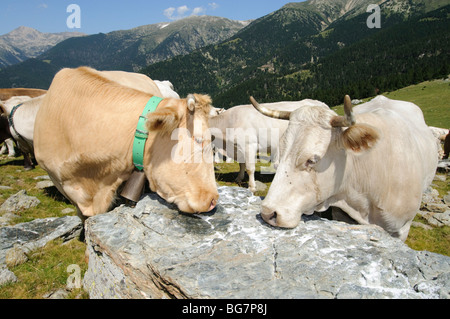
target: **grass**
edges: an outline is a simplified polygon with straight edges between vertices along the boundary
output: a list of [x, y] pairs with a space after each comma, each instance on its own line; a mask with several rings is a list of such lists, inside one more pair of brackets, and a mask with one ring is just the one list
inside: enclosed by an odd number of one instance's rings
[[450, 128], [450, 81], [436, 80], [434, 81], [429, 81], [414, 85], [389, 93], [382, 94], [391, 99], [402, 100], [411, 102], [419, 106], [422, 110], [427, 123], [430, 126], [445, 128]]
[[[430, 230], [425, 230], [421, 228], [417, 227], [411, 227], [409, 235], [406, 244], [411, 248], [418, 251], [428, 251], [443, 255], [450, 256], [450, 227], [446, 226], [447, 227], [437, 228], [434, 227]], [[420, 222], [426, 224], [426, 220], [416, 217], [415, 220]]]
[[[0, 287], [0, 299], [42, 299], [46, 293], [60, 289], [65, 289], [67, 285], [67, 278], [72, 274], [67, 272], [67, 266], [74, 264], [79, 266], [83, 275], [87, 268], [87, 264], [85, 260], [85, 244], [77, 239], [64, 244], [59, 239], [48, 244], [43, 248], [31, 253], [27, 262], [10, 270], [17, 276], [19, 282]], [[37, 207], [14, 213], [19, 217], [13, 221], [12, 225], [31, 221], [37, 219], [68, 216], [61, 212], [67, 208], [71, 208], [75, 211], [72, 215], [76, 215], [75, 207], [68, 202], [58, 193], [54, 187], [43, 190], [35, 188], [39, 181], [34, 178], [47, 175], [47, 173], [39, 167], [30, 171], [23, 170], [23, 157], [12, 159], [2, 156], [0, 160], [0, 185], [12, 187], [8, 190], [0, 190], [0, 206], [10, 197], [24, 189], [28, 195], [38, 198], [41, 202]], [[69, 294], [69, 298], [87, 298], [86, 293], [80, 289], [75, 289]]]
[[28, 222], [38, 218], [59, 217], [65, 216], [61, 211], [67, 208], [75, 209], [62, 195], [57, 192], [56, 188], [50, 188], [43, 190], [36, 188], [36, 184], [42, 180], [36, 180], [35, 178], [48, 175], [45, 171], [39, 167], [30, 171], [23, 170], [23, 158], [10, 159], [3, 156], [3, 160], [0, 160], [0, 185], [12, 187], [10, 190], [0, 190], [0, 206], [12, 195], [16, 194], [21, 190], [25, 190], [29, 196], [33, 196], [39, 199], [41, 204], [34, 208], [24, 211], [16, 213], [20, 218], [14, 220], [14, 224]]
[[[42, 299], [47, 293], [66, 288], [68, 278], [72, 273], [66, 270], [71, 265], [78, 265], [81, 270], [81, 276], [83, 276], [87, 269], [87, 265], [84, 259], [85, 244], [77, 240], [73, 240], [67, 243], [63, 244], [62, 240], [55, 240], [44, 247], [32, 253], [27, 262], [10, 270], [15, 274], [18, 279], [17, 283], [10, 284], [0, 288], [0, 299]], [[88, 294], [82, 289], [75, 289], [70, 292], [68, 298], [73, 299], [88, 299]]]
[[[427, 125], [442, 128], [450, 128], [450, 82], [442, 80], [435, 80], [420, 83], [420, 84], [409, 86], [393, 92], [383, 93], [383, 95], [391, 99], [411, 102], [419, 106], [423, 112]], [[338, 113], [342, 115], [343, 113], [343, 104], [333, 109]], [[364, 103], [372, 99], [372, 98], [364, 99]]]

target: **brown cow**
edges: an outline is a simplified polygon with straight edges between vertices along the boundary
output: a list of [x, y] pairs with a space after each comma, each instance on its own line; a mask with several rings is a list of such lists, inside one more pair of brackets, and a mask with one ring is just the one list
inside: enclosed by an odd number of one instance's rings
[[449, 132], [446, 136], [444, 140], [444, 154], [443, 159], [447, 159], [449, 158], [450, 148], [450, 130], [449, 128]]
[[[133, 158], [133, 142], [138, 121], [147, 103], [153, 96], [147, 93], [123, 86], [106, 78], [94, 70], [86, 67], [75, 69], [64, 69], [56, 75], [36, 117], [34, 136], [35, 155], [38, 162], [47, 172], [59, 190], [75, 204], [81, 217], [88, 217], [107, 212], [121, 183], [129, 179], [134, 169]], [[162, 198], [171, 203], [175, 203], [181, 211], [188, 213], [198, 213], [211, 211], [217, 205], [218, 195], [211, 152], [211, 138], [207, 133], [211, 99], [203, 95], [189, 95], [187, 99], [179, 99], [169, 98], [162, 101], [155, 112], [148, 115], [146, 125], [149, 131], [149, 135], [144, 154], [144, 170], [152, 191], [157, 192]]]
[[6, 101], [13, 97], [18, 96], [28, 96], [31, 98], [37, 97], [42, 95], [46, 93], [48, 91], [39, 89], [19, 88], [12, 88], [10, 89], [0, 89], [0, 101]]

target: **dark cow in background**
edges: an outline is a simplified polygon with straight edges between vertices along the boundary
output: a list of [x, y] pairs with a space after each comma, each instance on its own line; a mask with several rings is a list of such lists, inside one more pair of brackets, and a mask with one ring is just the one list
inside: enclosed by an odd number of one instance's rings
[[6, 101], [13, 97], [20, 96], [27, 96], [31, 98], [37, 97], [42, 95], [46, 93], [48, 91], [39, 89], [23, 88], [14, 88], [8, 89], [10, 88], [3, 88], [5, 89], [0, 89], [0, 101]]
[[450, 131], [449, 129], [449, 134], [447, 134], [444, 140], [444, 155], [443, 159], [448, 159], [450, 154]]
[[0, 113], [0, 144], [4, 142], [8, 139], [11, 139], [12, 137], [9, 127], [9, 125], [7, 117], [3, 112], [1, 115]]

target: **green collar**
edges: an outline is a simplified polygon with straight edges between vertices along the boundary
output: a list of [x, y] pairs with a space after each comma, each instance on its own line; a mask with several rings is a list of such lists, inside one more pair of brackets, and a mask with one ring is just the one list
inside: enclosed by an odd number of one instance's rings
[[133, 147], [133, 162], [136, 168], [141, 172], [144, 168], [144, 151], [146, 142], [148, 138], [148, 131], [146, 127], [147, 115], [149, 113], [155, 112], [158, 106], [163, 99], [158, 97], [152, 97], [147, 104], [142, 114], [139, 119], [136, 131], [135, 136]]

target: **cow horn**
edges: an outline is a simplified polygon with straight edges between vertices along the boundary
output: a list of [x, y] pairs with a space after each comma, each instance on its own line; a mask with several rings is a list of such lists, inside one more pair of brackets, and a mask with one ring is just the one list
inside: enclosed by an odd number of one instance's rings
[[280, 111], [272, 110], [263, 106], [261, 106], [251, 95], [250, 100], [253, 106], [261, 113], [266, 116], [277, 119], [286, 120], [290, 120], [291, 112], [285, 111]]
[[196, 99], [194, 95], [190, 94], [189, 94], [187, 98], [187, 104], [189, 111], [193, 112], [195, 109], [196, 103]]
[[336, 117], [332, 119], [331, 123], [332, 127], [350, 127], [356, 124], [355, 116], [354, 116], [352, 104], [351, 99], [349, 95], [346, 95], [344, 100], [344, 104], [345, 116], [336, 116]]

